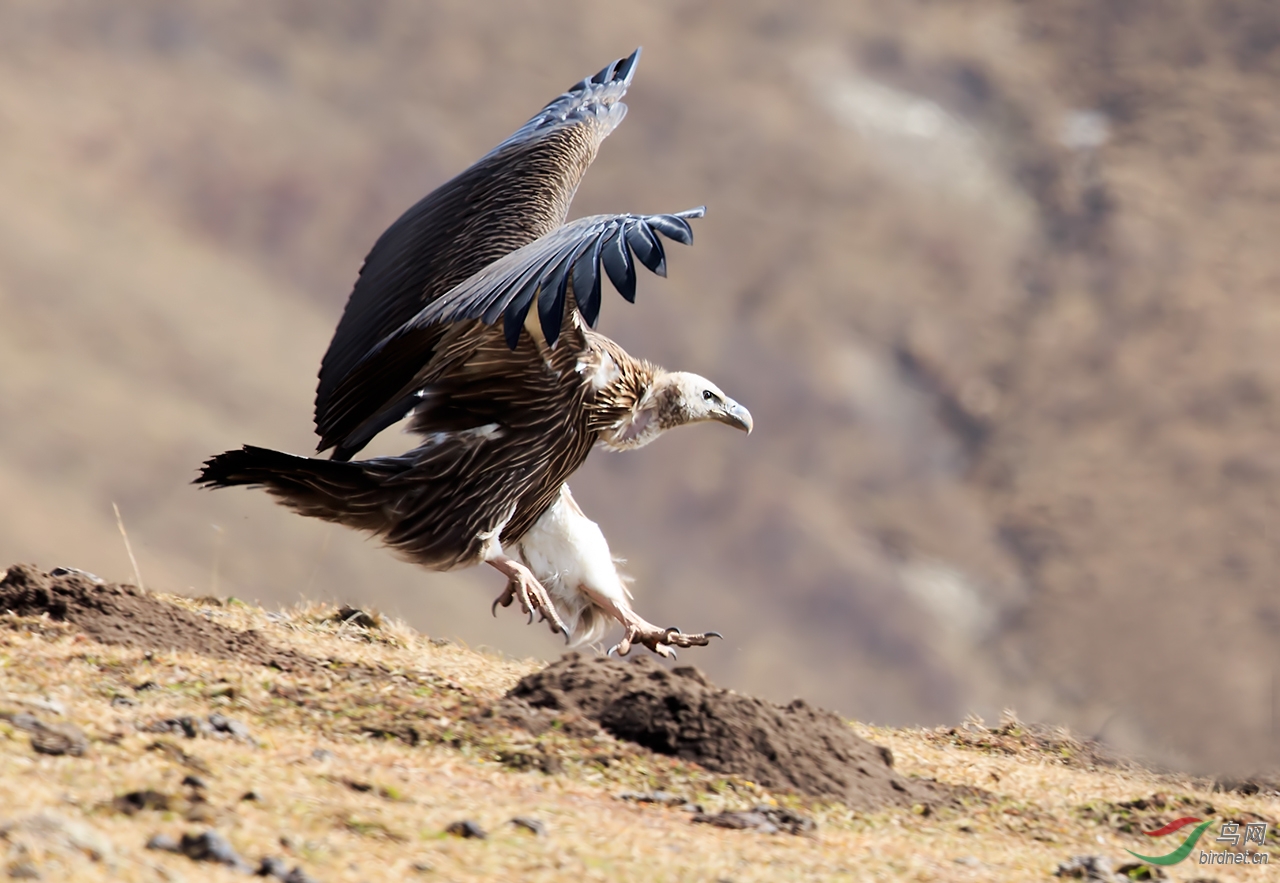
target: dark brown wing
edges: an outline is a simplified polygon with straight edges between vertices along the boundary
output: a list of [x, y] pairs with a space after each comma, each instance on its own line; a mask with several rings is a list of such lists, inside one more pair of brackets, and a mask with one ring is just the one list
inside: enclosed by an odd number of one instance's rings
[[602, 271], [628, 300], [635, 300], [635, 260], [662, 276], [666, 274], [665, 254], [657, 233], [688, 245], [693, 240], [687, 219], [704, 214], [700, 208], [669, 215], [600, 215], [577, 220], [501, 258], [434, 301], [376, 345], [334, 389], [325, 417], [317, 422], [321, 450], [336, 446], [335, 459], [348, 459], [374, 436], [423, 403], [431, 385], [461, 364], [442, 343], [463, 333], [459, 328], [494, 326], [501, 317], [506, 345], [514, 351], [536, 299], [540, 332], [545, 344], [554, 346], [567, 315], [568, 294], [571, 290], [580, 315], [594, 328], [599, 312]]
[[627, 107], [620, 101], [631, 83], [640, 49], [630, 56], [616, 61], [558, 97], [485, 157], [414, 205], [380, 237], [366, 259], [320, 369], [315, 409], [317, 432], [330, 421], [333, 393], [348, 372], [380, 341], [432, 301], [500, 257], [555, 229], [564, 222], [572, 196], [602, 141], [623, 118]]

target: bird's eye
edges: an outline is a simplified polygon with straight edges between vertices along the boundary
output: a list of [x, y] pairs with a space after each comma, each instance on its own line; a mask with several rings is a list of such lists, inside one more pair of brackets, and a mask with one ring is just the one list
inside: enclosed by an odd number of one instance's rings
[[719, 402], [719, 397], [715, 393], [709, 390], [705, 390], [703, 393], [703, 400], [710, 402]]

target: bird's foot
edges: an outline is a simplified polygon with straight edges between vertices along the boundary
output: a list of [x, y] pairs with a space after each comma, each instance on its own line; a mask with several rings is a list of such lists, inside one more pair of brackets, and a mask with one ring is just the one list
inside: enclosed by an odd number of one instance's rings
[[719, 632], [713, 631], [691, 634], [682, 632], [674, 627], [663, 629], [642, 621], [625, 623], [626, 631], [622, 640], [608, 651], [608, 655], [626, 656], [634, 644], [641, 644], [663, 658], [676, 659], [675, 647], [707, 646], [712, 637], [719, 638], [723, 637]]
[[508, 607], [517, 601], [532, 623], [534, 611], [538, 613], [540, 621], [548, 622], [552, 631], [564, 635], [567, 643], [570, 639], [570, 632], [558, 614], [545, 588], [528, 569], [512, 561], [512, 568], [499, 567], [508, 577], [508, 583], [503, 592], [496, 598], [491, 607], [492, 614], [496, 616], [496, 611], [499, 606]]

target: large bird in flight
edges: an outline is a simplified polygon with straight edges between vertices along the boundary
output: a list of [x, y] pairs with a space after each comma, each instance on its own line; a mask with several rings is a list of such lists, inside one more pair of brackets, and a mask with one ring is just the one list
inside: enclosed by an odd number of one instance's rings
[[[691, 634], [655, 626], [636, 614], [603, 534], [575, 503], [566, 482], [597, 442], [614, 451], [642, 447], [670, 427], [713, 420], [751, 432], [751, 415], [704, 377], [665, 370], [630, 355], [596, 330], [604, 275], [628, 301], [635, 301], [637, 262], [660, 276], [667, 272], [663, 238], [691, 245], [690, 219], [702, 216], [702, 209], [659, 215], [601, 215], [564, 223], [570, 201], [601, 143], [625, 115], [624, 95], [634, 73], [639, 50], [563, 93], [481, 160], [413, 206], [379, 238], [366, 260], [320, 370], [315, 416], [321, 451], [332, 449], [332, 459], [305, 458], [248, 445], [207, 460], [197, 483], [209, 487], [259, 485], [295, 511], [371, 532], [408, 560], [437, 571], [486, 562], [508, 577], [508, 586], [494, 603], [535, 612], [576, 644], [597, 640], [614, 620], [625, 630], [614, 650], [623, 655], [637, 642], [670, 657], [673, 646], [705, 645], [715, 633]], [[378, 433], [412, 413], [408, 429], [421, 437], [419, 446], [399, 456], [351, 460]]]

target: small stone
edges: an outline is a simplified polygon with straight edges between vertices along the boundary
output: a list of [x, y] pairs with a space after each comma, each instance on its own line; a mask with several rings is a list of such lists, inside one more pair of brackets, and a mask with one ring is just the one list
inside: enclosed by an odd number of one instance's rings
[[197, 789], [204, 789], [207, 787], [205, 782], [198, 776], [189, 774], [182, 779], [181, 784], [186, 787]]
[[416, 861], [411, 867], [415, 872], [424, 874], [429, 873], [433, 873], [435, 869], [429, 862], [423, 861]]
[[116, 796], [112, 801], [112, 808], [117, 812], [129, 815], [133, 815], [141, 811], [150, 810], [164, 811], [170, 809], [170, 801], [167, 794], [150, 789], [131, 792]]
[[547, 830], [545, 824], [539, 820], [534, 818], [521, 816], [510, 819], [511, 824], [528, 831], [538, 837], [546, 836]]
[[666, 791], [654, 791], [652, 792], [622, 792], [616, 795], [618, 799], [640, 803], [652, 803], [667, 806], [684, 806], [687, 802], [686, 798]]
[[782, 831], [795, 835], [812, 836], [818, 827], [813, 820], [785, 808], [766, 805], [759, 805], [748, 811], [723, 811], [715, 815], [695, 814], [690, 821], [697, 823], [704, 823], [729, 829], [748, 830], [763, 834], [773, 834]]
[[75, 725], [67, 723], [44, 724], [39, 722], [39, 728], [31, 734], [31, 746], [36, 752], [53, 756], [68, 755], [77, 757], [82, 756], [89, 750], [89, 738]]
[[139, 703], [128, 697], [120, 695], [112, 698], [110, 705], [115, 708], [134, 707]]
[[213, 862], [245, 871], [253, 870], [235, 851], [229, 842], [215, 830], [210, 829], [198, 834], [183, 834], [178, 850], [192, 860]]
[[208, 716], [209, 725], [218, 733], [224, 733], [242, 741], [252, 741], [252, 736], [246, 725], [239, 721], [225, 716], [220, 713], [215, 713]]
[[259, 866], [254, 875], [261, 877], [273, 877], [279, 879], [283, 879], [288, 873], [287, 865], [283, 859], [273, 856], [270, 856], [262, 858]]
[[381, 625], [381, 619], [376, 613], [372, 613], [349, 606], [343, 606], [333, 615], [332, 620], [344, 624], [352, 625], [367, 629], [378, 629]]
[[450, 823], [445, 829], [445, 833], [455, 836], [470, 839], [483, 839], [487, 838], [487, 834], [476, 822], [469, 820], [461, 820]]
[[1060, 877], [1090, 880], [1114, 880], [1114, 870], [1112, 862], [1108, 857], [1093, 855], [1077, 855], [1069, 858], [1066, 862], [1060, 863], [1054, 875]]
[[255, 802], [260, 800], [260, 795], [255, 791], [251, 790], [246, 792], [241, 796], [240, 800], [243, 801]]
[[145, 848], [149, 850], [153, 850], [173, 852], [180, 852], [181, 848], [179, 843], [175, 838], [168, 834], [162, 833], [157, 833], [150, 838], [147, 842]]
[[316, 883], [315, 879], [306, 874], [300, 866], [295, 866], [287, 875], [282, 878], [282, 883]]
[[335, 754], [327, 749], [318, 748], [312, 752], [311, 757], [316, 760], [322, 762], [332, 760], [335, 758]]

